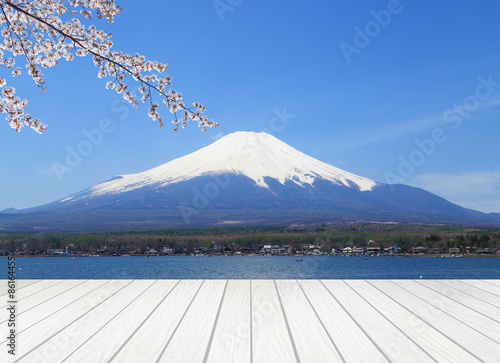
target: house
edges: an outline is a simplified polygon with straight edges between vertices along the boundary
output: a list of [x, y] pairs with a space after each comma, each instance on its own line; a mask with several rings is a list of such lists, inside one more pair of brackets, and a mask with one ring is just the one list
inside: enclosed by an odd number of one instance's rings
[[428, 249], [427, 247], [419, 246], [417, 247], [413, 247], [412, 249], [412, 253], [415, 254], [426, 254]]
[[262, 249], [261, 248], [260, 253], [265, 253], [263, 254], [270, 253], [279, 253], [279, 246], [277, 245], [264, 245]]
[[352, 249], [352, 253], [355, 254], [364, 254], [364, 247], [356, 247], [356, 246]]
[[444, 254], [445, 250], [442, 248], [429, 248], [427, 252], [429, 254]]
[[381, 252], [381, 248], [379, 247], [367, 247], [367, 254], [371, 255], [374, 254], [379, 254]]
[[347, 254], [351, 254], [353, 251], [354, 250], [350, 247], [346, 247], [342, 249], [342, 253]]
[[173, 248], [163, 247], [161, 251], [162, 254], [168, 255], [172, 255], [174, 251]]
[[483, 249], [479, 249], [475, 251], [476, 253], [477, 254], [482, 255], [486, 254], [490, 254], [490, 252], [489, 248], [485, 248]]

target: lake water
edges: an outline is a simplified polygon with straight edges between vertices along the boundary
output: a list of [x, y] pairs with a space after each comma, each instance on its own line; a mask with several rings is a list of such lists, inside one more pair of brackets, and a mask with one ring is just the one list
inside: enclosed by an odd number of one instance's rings
[[[278, 257], [262, 256], [230, 257], [178, 257], [79, 257], [74, 260], [70, 257], [16, 258], [16, 278], [21, 279], [415, 279], [421, 277], [428, 279], [500, 279], [500, 258], [451, 258], [429, 257], [370, 257], [366, 260], [362, 257], [318, 257], [308, 256], [302, 257], [303, 262], [296, 261], [297, 257], [287, 256]], [[7, 258], [3, 260], [5, 275], [7, 274]]]

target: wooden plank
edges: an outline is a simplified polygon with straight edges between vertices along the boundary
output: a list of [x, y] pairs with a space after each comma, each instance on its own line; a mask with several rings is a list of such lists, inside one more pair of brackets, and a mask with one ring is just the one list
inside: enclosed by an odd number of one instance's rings
[[[41, 355], [42, 362], [48, 361], [53, 362], [50, 358], [53, 353], [51, 352], [64, 349], [66, 342], [84, 330], [79, 324], [84, 316], [95, 316], [101, 309], [99, 307], [103, 302], [107, 301], [127, 285], [131, 284], [131, 280], [111, 280], [84, 298], [78, 300], [62, 309], [53, 318], [47, 319], [29, 328], [22, 331], [18, 334], [19, 349], [17, 358], [22, 358], [28, 355], [34, 350]], [[66, 331], [67, 335], [59, 335], [59, 341], [52, 341], [52, 345], [40, 346], [51, 337], [63, 331], [68, 325], [72, 325], [73, 331]], [[11, 357], [1, 357], [0, 355], [0, 362], [8, 362], [12, 361]], [[29, 355], [25, 360], [27, 362], [32, 362], [33, 355]], [[45, 354], [48, 358], [42, 358]], [[3, 361], [2, 358], [8, 359]]]
[[496, 286], [500, 287], [500, 279], [488, 279], [486, 280], [479, 280], [481, 281], [496, 285]]
[[33, 352], [22, 358], [29, 361], [46, 360], [52, 362], [61, 362], [67, 358], [84, 343], [98, 332], [138, 298], [141, 296], [153, 285], [154, 281], [146, 280], [135, 280], [103, 303], [93, 310], [93, 314], [87, 314], [77, 321], [66, 326], [63, 330], [52, 336]]
[[100, 330], [93, 335], [72, 354], [65, 359], [70, 361], [91, 363], [107, 362], [111, 359], [121, 346], [123, 342], [128, 340], [149, 316], [172, 289], [176, 285], [177, 281], [171, 280], [161, 281], [157, 280], [153, 281], [153, 285], [142, 294]]
[[[337, 280], [321, 280], [324, 284], [335, 297], [349, 312], [356, 321], [359, 326], [369, 335], [371, 339], [388, 358], [393, 361], [400, 361], [403, 355], [406, 362], [432, 362], [433, 360], [426, 352], [394, 325], [383, 315], [353, 290], [349, 285], [352, 281], [350, 280], [343, 281]], [[356, 339], [355, 336], [350, 339]]]
[[205, 280], [193, 302], [186, 313], [168, 345], [157, 362], [201, 362], [204, 360], [211, 334], [220, 305], [226, 284], [226, 280]]
[[111, 361], [119, 363], [156, 362], [165, 346], [168, 342], [193, 299], [202, 284], [202, 280], [181, 280], [179, 283], [158, 307], [153, 316], [147, 319], [134, 335], [127, 341], [122, 342], [123, 344]]
[[[23, 280], [18, 279], [14, 280], [16, 284], [16, 290], [20, 291], [21, 290], [26, 288], [34, 284], [41, 283], [39, 282], [46, 281], [51, 281], [49, 280]], [[7, 279], [4, 279], [0, 280], [0, 301], [4, 301], [3, 300], [8, 294], [7, 287], [9, 281], [11, 281]]]
[[23, 280], [19, 281], [18, 279], [17, 283], [19, 288], [18, 290], [19, 294], [19, 298], [25, 299], [37, 293], [43, 292], [43, 291], [63, 282], [65, 280], [37, 280], [33, 283], [28, 283], [25, 287]]
[[251, 280], [229, 280], [226, 290], [225, 296], [221, 308], [220, 314], [207, 358], [207, 362], [214, 363], [232, 362], [245, 363], [252, 363], [251, 356], [252, 356], [251, 347], [252, 340], [251, 331]]
[[[496, 307], [491, 301], [489, 302], [483, 300], [470, 294], [470, 292], [464, 291], [443, 282], [436, 280], [422, 280], [424, 281], [419, 281], [419, 283], [451, 299], [468, 307], [473, 310], [489, 316], [498, 322], [500, 321], [500, 307]], [[498, 303], [500, 303], [500, 298], [498, 298]]]
[[[24, 288], [32, 284], [40, 282], [46, 280], [30, 279], [19, 279], [15, 278], [17, 279], [15, 280], [17, 284], [19, 289]], [[2, 287], [6, 286], [9, 281], [12, 281], [8, 279], [0, 279], [0, 287]], [[4, 293], [3, 290], [2, 293]]]
[[61, 310], [82, 298], [94, 290], [104, 285], [107, 282], [104, 280], [89, 280], [85, 281], [81, 281], [82, 283], [75, 282], [76, 286], [72, 289], [67, 290], [55, 299], [49, 300], [37, 305], [28, 311], [24, 312], [23, 313], [20, 320], [21, 325], [19, 331], [20, 333], [28, 329], [42, 321], [48, 319], [56, 314], [60, 313]]
[[[34, 294], [32, 294], [25, 298], [22, 297], [23, 292], [19, 292], [17, 302], [18, 310], [17, 314], [19, 317], [28, 312], [37, 306], [48, 302], [53, 301], [60, 295], [67, 291], [72, 289], [76, 286], [85, 282], [85, 280], [62, 280], [64, 281], [55, 282], [54, 284], [50, 284], [45, 285], [45, 289]], [[0, 324], [6, 323], [5, 321], [1, 321]]]
[[341, 354], [347, 362], [389, 362], [377, 347], [350, 316], [348, 311], [344, 310], [344, 307], [338, 303], [321, 282], [317, 280], [299, 280], [299, 283], [333, 340], [336, 344]]
[[[19, 300], [17, 342], [18, 354], [15, 358], [22, 362], [103, 362], [154, 362], [158, 361], [235, 362], [332, 362], [337, 361], [356, 362], [416, 361], [463, 362], [496, 362], [500, 352], [500, 295], [496, 294], [499, 280], [371, 280], [367, 281], [353, 280], [275, 280], [160, 280], [156, 281], [104, 280], [18, 280]], [[0, 354], [1, 363], [13, 362], [14, 358], [3, 348]], [[5, 321], [6, 308], [0, 317]], [[6, 335], [1, 345], [6, 347]]]
[[349, 281], [349, 285], [357, 291], [363, 298], [371, 303], [376, 309], [401, 330], [419, 346], [423, 349], [438, 362], [445, 362], [456, 363], [461, 362], [465, 363], [480, 362], [475, 357], [444, 335], [425, 322], [402, 305], [376, 288], [378, 280], [369, 281]]
[[252, 280], [252, 340], [253, 344], [252, 349], [252, 354], [254, 362], [268, 362], [277, 363], [281, 362], [288, 363], [295, 362], [296, 358], [294, 352], [295, 349], [288, 331], [275, 286], [273, 280]]
[[488, 281], [480, 280], [462, 280], [463, 282], [471, 285], [481, 289], [485, 291], [500, 297], [500, 286], [495, 283], [496, 280], [486, 280]]
[[[16, 282], [18, 283], [19, 289], [23, 289], [28, 287], [34, 284], [46, 281], [51, 281], [53, 280], [39, 279], [26, 279], [28, 280], [22, 279], [17, 279]], [[61, 281], [60, 279], [59, 281]]]
[[463, 281], [455, 280], [440, 280], [440, 282], [465, 293], [475, 297], [487, 303], [500, 308], [500, 296], [495, 295], [490, 293], [475, 286], [468, 284]]
[[420, 318], [438, 330], [477, 358], [487, 362], [495, 362], [500, 353], [500, 345], [462, 322], [460, 316], [453, 316], [448, 314], [437, 308], [437, 306], [441, 307], [445, 304], [442, 300], [434, 301], [428, 301], [415, 294], [411, 293], [403, 288], [392, 280], [378, 280], [376, 286], [385, 293], [390, 296], [409, 309]]
[[296, 280], [275, 280], [278, 292], [286, 318], [287, 319], [300, 362], [305, 363], [309, 362], [313, 363], [320, 362], [342, 362], [343, 359], [338, 352], [335, 344], [324, 327], [300, 286]]
[[477, 331], [494, 340], [500, 343], [500, 322], [493, 320], [495, 318], [486, 316], [470, 308], [459, 303], [455, 300], [426, 287], [415, 281], [404, 281], [404, 282], [395, 280], [394, 283], [411, 292], [423, 299], [427, 301], [432, 305], [446, 313], [453, 316], [459, 317], [461, 321]]
[[[16, 291], [17, 299], [26, 298], [47, 288], [54, 285], [62, 282], [64, 280], [45, 280], [31, 281], [25, 285], [24, 280], [15, 280], [16, 286]], [[2, 294], [0, 297], [0, 303], [6, 302], [8, 293], [7, 289], [7, 285], [1, 290]], [[1, 305], [2, 310], [6, 305]]]

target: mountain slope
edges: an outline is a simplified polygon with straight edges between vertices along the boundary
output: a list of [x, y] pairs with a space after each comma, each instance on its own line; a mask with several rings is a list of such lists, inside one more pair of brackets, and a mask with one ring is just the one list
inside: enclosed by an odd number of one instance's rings
[[283, 185], [286, 181], [291, 181], [299, 185], [312, 185], [315, 179], [324, 179], [338, 185], [354, 186], [362, 190], [370, 190], [377, 184], [373, 181], [347, 172], [317, 160], [295, 149], [267, 133], [237, 132], [226, 136], [206, 147], [180, 158], [141, 173], [117, 176], [111, 180], [88, 189], [60, 201], [63, 202], [75, 201], [87, 198], [109, 195], [114, 195], [146, 187], [153, 187], [160, 188], [168, 185], [185, 181], [202, 176], [218, 174], [227, 174], [242, 175], [252, 179], [259, 187], [270, 188], [263, 179], [267, 177], [277, 180]]
[[194, 225], [211, 225], [224, 223], [265, 224], [383, 221], [418, 223], [500, 224], [500, 215], [483, 213], [463, 208], [421, 189], [402, 185], [386, 185], [342, 170], [306, 155], [266, 133], [238, 132], [226, 136], [210, 145], [190, 154], [141, 173], [122, 175], [52, 203], [20, 212], [7, 218], [0, 216], [0, 227], [12, 229], [16, 226], [46, 228], [109, 228]]

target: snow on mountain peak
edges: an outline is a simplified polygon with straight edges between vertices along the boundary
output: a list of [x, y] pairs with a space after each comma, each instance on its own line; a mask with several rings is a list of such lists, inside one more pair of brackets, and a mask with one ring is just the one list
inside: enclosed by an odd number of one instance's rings
[[[264, 178], [268, 177], [278, 180], [283, 185], [287, 180], [301, 185], [312, 184], [316, 178], [327, 180], [335, 184], [351, 187], [357, 187], [362, 191], [370, 190], [377, 184], [372, 180], [349, 173], [313, 158], [297, 150], [269, 134], [262, 132], [236, 132], [221, 138], [210, 145], [196, 151], [183, 157], [178, 158], [152, 169], [136, 174], [122, 175], [106, 182], [97, 185], [87, 190], [86, 197], [108, 194], [117, 194], [150, 185], [159, 187], [191, 179], [196, 177], [224, 173], [232, 173], [246, 176], [255, 181], [261, 187], [268, 188]], [[65, 201], [81, 199], [84, 195], [75, 195], [64, 200]]]

